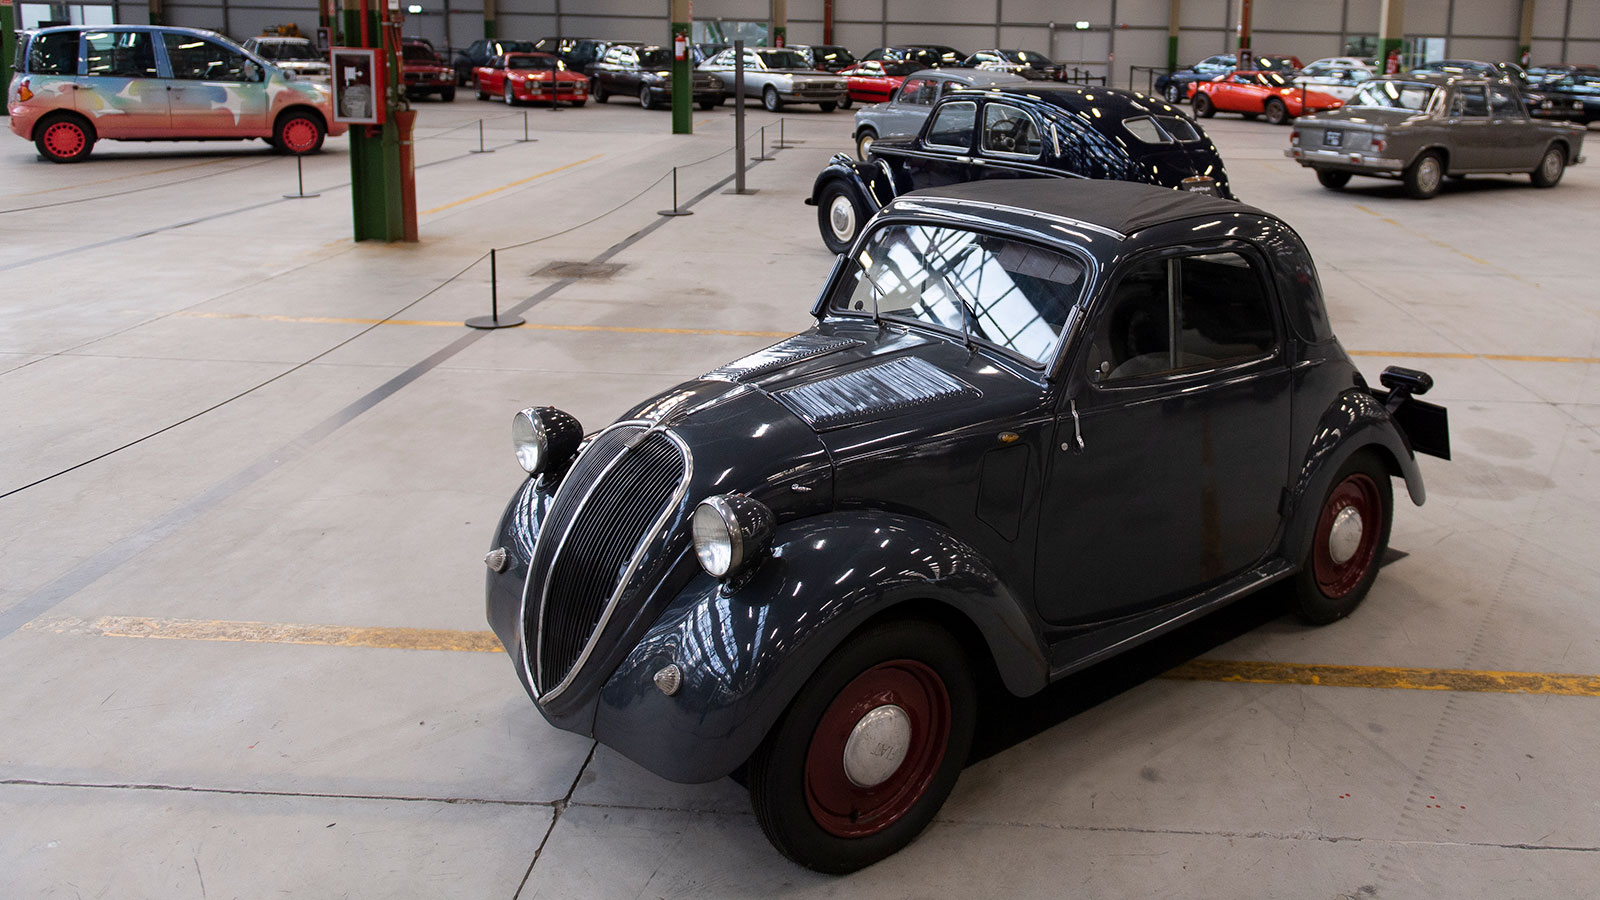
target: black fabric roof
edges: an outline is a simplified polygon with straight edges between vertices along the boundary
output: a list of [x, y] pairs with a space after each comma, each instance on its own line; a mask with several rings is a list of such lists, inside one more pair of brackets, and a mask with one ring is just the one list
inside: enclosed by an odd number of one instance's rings
[[1243, 213], [1272, 217], [1257, 208], [1203, 194], [1131, 182], [1067, 178], [1047, 179], [986, 180], [927, 189], [910, 193], [908, 197], [940, 197], [983, 202], [1070, 218], [1128, 235], [1158, 224], [1195, 217], [1211, 217]]

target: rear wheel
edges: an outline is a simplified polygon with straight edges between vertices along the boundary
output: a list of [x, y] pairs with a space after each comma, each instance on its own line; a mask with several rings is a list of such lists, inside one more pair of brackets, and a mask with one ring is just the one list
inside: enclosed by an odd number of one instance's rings
[[1183, 91], [1181, 86], [1176, 82], [1169, 82], [1164, 89], [1164, 95], [1167, 101], [1172, 104], [1176, 104], [1180, 103], [1183, 97]]
[[92, 126], [81, 117], [70, 113], [59, 113], [47, 117], [35, 127], [35, 142], [38, 152], [45, 158], [57, 163], [69, 163], [78, 162], [89, 155], [97, 139]]
[[590, 91], [591, 96], [599, 103], [607, 103], [610, 95], [606, 89], [604, 82], [597, 78], [591, 80]]
[[1531, 173], [1531, 179], [1534, 186], [1542, 188], [1552, 187], [1559, 183], [1563, 174], [1566, 161], [1566, 154], [1560, 146], [1553, 145], [1546, 150], [1541, 160], [1539, 167]]
[[1282, 125], [1287, 123], [1290, 117], [1286, 106], [1282, 101], [1276, 98], [1269, 98], [1266, 103], [1264, 109], [1265, 118], [1268, 123], [1274, 125]]
[[278, 121], [274, 131], [274, 145], [283, 152], [293, 155], [303, 155], [317, 152], [322, 146], [326, 131], [322, 122], [314, 115], [304, 112], [293, 112], [284, 115]]
[[838, 108], [846, 110], [851, 109], [853, 105], [853, 97], [847, 93], [838, 103]]
[[1349, 172], [1318, 168], [1316, 172], [1319, 183], [1328, 189], [1337, 190], [1341, 189], [1347, 185], [1353, 174]]
[[842, 180], [834, 180], [825, 185], [819, 195], [817, 204], [819, 229], [825, 244], [832, 253], [840, 254], [848, 251], [869, 215], [866, 205], [854, 186]]
[[749, 762], [747, 774], [755, 814], [766, 836], [781, 853], [799, 864], [821, 872], [847, 873], [879, 861], [910, 843], [926, 827], [950, 793], [968, 756], [974, 728], [976, 696], [969, 660], [962, 646], [943, 629], [923, 621], [896, 621], [870, 627], [850, 637], [816, 670]]
[[1293, 583], [1293, 611], [1310, 624], [1327, 624], [1349, 615], [1362, 601], [1375, 579], [1388, 542], [1392, 520], [1392, 487], [1389, 474], [1372, 450], [1359, 450], [1339, 469], [1319, 511], [1312, 544]]
[[1403, 179], [1407, 193], [1410, 197], [1418, 199], [1428, 199], [1437, 194], [1443, 179], [1443, 165], [1437, 153], [1427, 152], [1414, 161], [1403, 173]]
[[1193, 107], [1197, 116], [1203, 118], [1209, 118], [1214, 116], [1216, 112], [1215, 106], [1211, 99], [1206, 93], [1197, 91], [1193, 99]]

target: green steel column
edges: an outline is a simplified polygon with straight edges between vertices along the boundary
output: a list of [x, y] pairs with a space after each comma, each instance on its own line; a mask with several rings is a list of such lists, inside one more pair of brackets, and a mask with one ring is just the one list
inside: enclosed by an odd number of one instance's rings
[[17, 54], [14, 18], [14, 8], [11, 0], [0, 0], [0, 103], [4, 103], [9, 96], [9, 85], [12, 74], [13, 61]]
[[497, 20], [496, 0], [483, 0], [484, 30], [484, 39], [493, 40], [498, 37]]
[[1404, 36], [1404, 0], [1382, 0], [1377, 51], [1381, 66], [1387, 71], [1387, 61], [1391, 52], [1398, 54], [1403, 52]]
[[[687, 49], [691, 36], [692, 9], [690, 0], [670, 0], [670, 29], [675, 58], [672, 64], [672, 134], [691, 134], [693, 130], [693, 64]], [[680, 39], [684, 42], [685, 52], [680, 55], [677, 51], [677, 43]]]
[[1167, 59], [1167, 65], [1169, 72], [1178, 69], [1178, 57], [1181, 11], [1181, 0], [1169, 0], [1169, 24]]
[[[352, 125], [348, 134], [352, 174], [352, 197], [355, 240], [399, 241], [404, 239], [400, 154], [398, 131], [392, 115], [397, 106], [395, 85], [390, 85], [386, 96], [381, 99], [389, 113], [383, 126]], [[361, 40], [361, 21], [360, 0], [343, 0], [345, 35], [353, 42]], [[381, 0], [370, 0], [368, 18], [369, 43], [376, 48], [382, 45]], [[389, 65], [381, 53], [380, 65]], [[391, 64], [388, 71], [399, 72]]]
[[771, 6], [773, 33], [771, 45], [780, 47], [787, 46], [787, 0], [771, 0]]
[[1520, 63], [1524, 66], [1530, 65], [1531, 44], [1536, 0], [1522, 0], [1518, 44], [1518, 55]]

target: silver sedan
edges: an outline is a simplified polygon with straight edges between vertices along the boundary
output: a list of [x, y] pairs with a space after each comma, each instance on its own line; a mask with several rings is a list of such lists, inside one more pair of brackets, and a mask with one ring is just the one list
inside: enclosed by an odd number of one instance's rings
[[[745, 48], [744, 53], [744, 95], [759, 97], [767, 111], [778, 111], [785, 103], [817, 103], [823, 112], [833, 111], [847, 97], [847, 85], [843, 77], [809, 68], [798, 52], [785, 48]], [[701, 70], [715, 73], [730, 94], [735, 90], [736, 51], [730, 48], [715, 55], [700, 66]]]

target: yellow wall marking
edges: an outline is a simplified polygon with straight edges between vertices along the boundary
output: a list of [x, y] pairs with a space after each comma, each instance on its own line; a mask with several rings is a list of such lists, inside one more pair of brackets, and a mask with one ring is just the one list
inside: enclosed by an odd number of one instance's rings
[[[551, 331], [699, 335], [770, 337], [791, 337], [795, 332], [715, 329], [698, 329], [527, 323], [512, 327]], [[376, 324], [437, 327], [463, 327], [462, 322], [447, 320], [411, 320], [344, 317], [302, 317], [232, 313], [211, 313], [182, 311], [174, 314], [183, 317], [218, 319], [248, 319], [279, 322], [329, 324]]]
[[[503, 647], [490, 631], [322, 625], [119, 616], [92, 618], [58, 618], [28, 623], [26, 630], [130, 638], [314, 645], [465, 652], [499, 652]], [[1164, 673], [1161, 677], [1174, 680], [1351, 687], [1406, 690], [1534, 694], [1600, 697], [1600, 675], [1338, 665], [1196, 659]]]
[[599, 159], [606, 154], [602, 153], [512, 182], [495, 188], [472, 195], [462, 199], [423, 211], [421, 214], [426, 215], [437, 213], [525, 184], [537, 179]]
[[1600, 696], [1600, 676], [1571, 674], [1364, 666], [1322, 665], [1197, 659], [1164, 673], [1163, 678], [1183, 680], [1284, 684], [1416, 690], [1565, 695], [1572, 696]]

